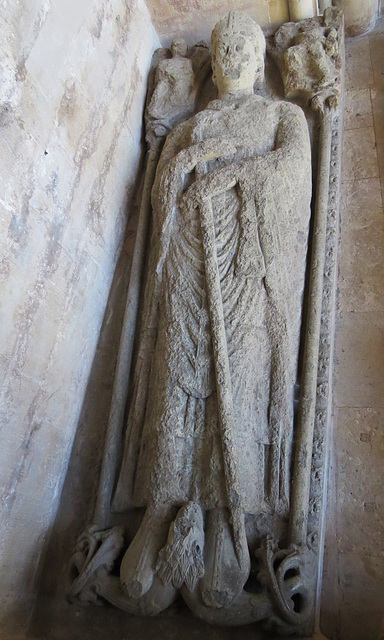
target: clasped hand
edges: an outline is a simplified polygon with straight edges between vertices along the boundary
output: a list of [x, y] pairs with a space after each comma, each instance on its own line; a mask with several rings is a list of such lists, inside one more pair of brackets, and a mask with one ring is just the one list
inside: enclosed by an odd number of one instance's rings
[[231, 164], [226, 167], [212, 171], [207, 174], [200, 175], [196, 180], [185, 192], [181, 197], [179, 201], [179, 205], [184, 208], [195, 208], [201, 204], [206, 200], [223, 193], [238, 184], [237, 165]]

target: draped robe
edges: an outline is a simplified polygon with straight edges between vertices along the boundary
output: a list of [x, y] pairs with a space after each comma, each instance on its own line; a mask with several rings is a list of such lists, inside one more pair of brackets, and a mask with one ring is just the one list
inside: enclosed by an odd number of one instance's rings
[[[286, 513], [289, 505], [290, 460], [294, 426], [294, 389], [296, 381], [311, 194], [311, 159], [307, 124], [301, 108], [285, 102], [275, 102], [253, 95], [239, 101], [213, 101], [204, 111], [177, 127], [168, 137], [161, 155], [152, 194], [153, 210], [153, 233], [139, 348], [121, 464], [113, 501], [113, 510], [120, 511], [151, 504], [181, 504], [194, 499], [205, 509], [228, 506], [225, 476], [216, 373], [206, 280], [200, 208], [188, 202], [188, 188], [207, 177], [233, 174], [235, 184], [216, 191], [210, 200], [213, 215], [215, 252], [220, 284], [219, 297], [222, 305], [233, 400], [233, 454], [239, 478], [243, 512], [255, 514], [271, 510], [280, 514]], [[231, 143], [229, 153], [200, 163], [192, 170], [185, 168], [185, 157], [192, 157], [203, 143], [220, 145], [224, 139]]]

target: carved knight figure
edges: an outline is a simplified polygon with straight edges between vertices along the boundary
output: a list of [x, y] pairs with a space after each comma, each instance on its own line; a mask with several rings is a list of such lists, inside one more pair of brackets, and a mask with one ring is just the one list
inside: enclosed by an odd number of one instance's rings
[[251, 517], [255, 527], [267, 516], [284, 519], [289, 514], [291, 454], [294, 422], [294, 390], [296, 381], [311, 194], [311, 164], [309, 134], [305, 116], [298, 106], [282, 101], [270, 101], [254, 93], [254, 87], [263, 83], [265, 40], [260, 27], [246, 15], [233, 10], [216, 25], [212, 35], [212, 68], [218, 96], [206, 109], [175, 128], [167, 138], [161, 154], [152, 193], [153, 228], [137, 361], [121, 466], [113, 501], [114, 512], [145, 506], [144, 520], [121, 561], [120, 578], [128, 598], [138, 600], [149, 590], [156, 572], [180, 585], [184, 580], [173, 577], [179, 562], [177, 540], [182, 541], [185, 583], [199, 586], [206, 607], [223, 608], [237, 597], [249, 577], [250, 565], [246, 521]]

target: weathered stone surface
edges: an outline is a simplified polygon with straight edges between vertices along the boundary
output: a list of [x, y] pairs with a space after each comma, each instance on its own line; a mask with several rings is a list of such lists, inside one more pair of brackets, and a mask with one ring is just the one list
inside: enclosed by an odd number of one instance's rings
[[85, 2], [36, 2], [31, 5], [12, 3], [2, 9], [4, 66], [2, 76], [0, 117], [3, 167], [1, 181], [1, 348], [1, 498], [2, 502], [0, 599], [2, 617], [21, 624], [28, 614], [36, 592], [36, 580], [50, 527], [55, 513], [113, 275], [126, 227], [126, 214], [141, 157], [140, 132], [147, 73], [153, 48], [159, 44], [142, 1], [98, 3]]
[[340, 101], [342, 57], [338, 35], [342, 20], [342, 13], [330, 7], [325, 10], [323, 20], [315, 19], [303, 21], [297, 23], [291, 22], [285, 24], [277, 31], [271, 39], [270, 50], [280, 69], [283, 78], [285, 94], [288, 99], [300, 101], [305, 105], [312, 104], [313, 108], [323, 110], [328, 106], [336, 106]]
[[[202, 581], [202, 599], [207, 607], [229, 606], [236, 599], [248, 577], [250, 565], [244, 529], [244, 513], [264, 513], [263, 501], [268, 500], [278, 515], [286, 509], [288, 476], [283, 467], [288, 464], [292, 425], [293, 391], [295, 376], [311, 186], [307, 124], [299, 110], [284, 103], [269, 103], [251, 94], [255, 78], [260, 82], [263, 76], [264, 39], [258, 27], [235, 12], [216, 27], [213, 33], [213, 77], [221, 98], [169, 136], [161, 156], [152, 197], [154, 212], [154, 237], [151, 268], [157, 273], [158, 284], [151, 274], [147, 285], [144, 335], [152, 325], [155, 311], [159, 305], [158, 336], [152, 347], [145, 339], [139, 352], [140, 367], [134, 392], [141, 400], [134, 399], [128, 423], [125, 454], [113, 506], [120, 511], [132, 506], [147, 506], [147, 514], [121, 565], [121, 581], [130, 598], [139, 599], [151, 588], [157, 556], [174, 513], [170, 508], [188, 502], [210, 511], [210, 523], [206, 522], [205, 571]], [[292, 201], [304, 203], [295, 220], [280, 236], [295, 272], [290, 275], [281, 254], [270, 255], [269, 235], [274, 233], [273, 215], [268, 203], [274, 192], [280, 191], [280, 225], [284, 224], [286, 206]], [[156, 383], [149, 399], [151, 410], [145, 409], [146, 388], [150, 373], [142, 367], [153, 348], [156, 373], [151, 374]], [[284, 431], [275, 436], [267, 417], [270, 394], [278, 393], [272, 403]], [[292, 296], [298, 303], [289, 310], [280, 307], [282, 281], [285, 287], [298, 287]], [[280, 477], [272, 463], [277, 436], [285, 453]], [[179, 181], [195, 169], [197, 178], [181, 199]], [[281, 313], [289, 337], [287, 342], [275, 333]], [[258, 432], [244, 428], [253, 414], [260, 416]], [[224, 526], [223, 556], [212, 553]], [[300, 251], [291, 249], [291, 232], [302, 238]], [[270, 147], [271, 133], [277, 127], [280, 151]], [[258, 287], [264, 277], [271, 303]], [[265, 459], [265, 445], [272, 447], [271, 462]], [[194, 454], [193, 431], [202, 452]], [[258, 214], [250, 202], [265, 202]], [[278, 163], [278, 172], [272, 177], [270, 162]], [[172, 220], [177, 202], [180, 219]], [[292, 399], [280, 405], [279, 395]], [[230, 222], [238, 209], [239, 223]], [[239, 203], [233, 188], [238, 183]], [[275, 264], [269, 275], [270, 260]], [[290, 166], [296, 172], [290, 179]], [[237, 389], [236, 379], [244, 383]], [[253, 226], [260, 216], [259, 228]], [[265, 482], [271, 493], [265, 494]], [[298, 167], [302, 177], [297, 181]]]
[[[195, 42], [202, 38], [206, 39], [218, 18], [233, 6], [229, 0], [215, 1], [202, 0], [198, 2], [169, 0], [148, 0], [147, 4], [155, 26], [160, 38], [168, 45], [174, 37], [185, 36], [189, 42]], [[251, 3], [247, 0], [242, 0], [236, 3], [236, 8], [245, 11], [257, 21], [264, 28], [270, 29], [276, 27], [289, 20], [296, 21], [316, 16], [319, 4], [321, 16], [325, 8], [331, 5], [331, 0], [299, 0], [255, 0]], [[332, 4], [338, 6], [346, 13], [346, 25], [351, 35], [358, 35], [373, 27], [378, 15], [378, 0], [338, 0]]]
[[[307, 60], [302, 69], [312, 69], [312, 45], [319, 44], [335, 62], [325, 81], [320, 62], [318, 82], [306, 85], [308, 100], [321, 114], [320, 157], [309, 297], [302, 379], [303, 389], [296, 436], [296, 453], [291, 477], [294, 394], [297, 371], [311, 192], [310, 147], [307, 122], [300, 107], [252, 94], [254, 85], [265, 95], [263, 84], [265, 42], [259, 27], [246, 16], [232, 11], [216, 26], [212, 38], [212, 67], [219, 98], [169, 133], [160, 156], [152, 193], [153, 227], [136, 368], [130, 398], [124, 450], [109, 518], [118, 521], [116, 513], [146, 507], [145, 515], [135, 536], [127, 535], [119, 578], [111, 573], [117, 553], [108, 556], [109, 533], [95, 526], [94, 535], [104, 543], [78, 575], [71, 593], [74, 599], [106, 600], [126, 612], [152, 616], [174, 603], [178, 590], [196, 617], [225, 626], [266, 619], [270, 629], [308, 632], [312, 627], [325, 453], [332, 336], [327, 324], [334, 306], [335, 241], [339, 171], [339, 118], [334, 118], [339, 80], [339, 12], [328, 10], [325, 16], [298, 27], [311, 46], [299, 47], [298, 55]], [[200, 88], [195, 88], [196, 60], [184, 43], [174, 44], [172, 54], [161, 49], [146, 112], [149, 168], [162, 138], [179, 119], [187, 118]], [[110, 500], [112, 466], [118, 461], [107, 445], [99, 494]], [[106, 506], [96, 512], [106, 527]], [[147, 172], [143, 203], [148, 196]], [[243, 585], [253, 580], [250, 593]], [[259, 569], [251, 575], [257, 557]]]
[[345, 99], [344, 130], [355, 129], [373, 126], [372, 106], [371, 101], [371, 95], [369, 89], [358, 89], [356, 90], [350, 90], [346, 91]]
[[377, 213], [381, 212], [383, 204], [380, 179], [376, 178], [369, 178], [362, 180], [346, 180], [342, 183], [341, 192], [341, 198], [343, 225], [341, 231], [343, 234], [345, 224], [347, 229], [357, 230], [363, 229], [372, 223], [376, 218]]
[[[190, 44], [203, 39], [207, 40], [217, 20], [227, 11], [233, 8], [233, 3], [228, 0], [201, 0], [197, 3], [193, 3], [188, 0], [179, 1], [175, 0], [148, 0], [147, 4], [156, 30], [161, 40], [167, 45], [176, 37], [185, 37]], [[288, 0], [258, 0], [254, 1], [242, 0], [236, 4], [236, 9], [244, 11], [264, 28], [279, 25], [288, 18]]]
[[[330, 467], [330, 481], [328, 495], [328, 516], [323, 579], [322, 630], [329, 637], [376, 639], [381, 625], [384, 586], [382, 578], [383, 566], [383, 554], [382, 525], [384, 516], [381, 478], [372, 472], [376, 467], [382, 469], [384, 451], [382, 429], [383, 409], [369, 409], [341, 408], [335, 412], [335, 446]], [[367, 474], [367, 460], [371, 472]]]
[[384, 257], [382, 249], [384, 240], [384, 221], [382, 211], [381, 193], [379, 180], [377, 178], [344, 183], [342, 189], [342, 209], [341, 223], [342, 227], [339, 268], [340, 317], [344, 320], [351, 314], [372, 312], [377, 317], [381, 317], [384, 311], [384, 303], [381, 288], [383, 280], [384, 262]]
[[[352, 152], [344, 160], [344, 181], [342, 189], [341, 216], [339, 310], [335, 342], [335, 406], [333, 444], [327, 512], [321, 620], [322, 631], [330, 637], [376, 640], [380, 635], [383, 612], [383, 557], [382, 449], [384, 352], [383, 347], [383, 296], [384, 274], [383, 251], [382, 155], [380, 149], [382, 118], [381, 89], [375, 89], [373, 69], [367, 53], [372, 38], [383, 39], [381, 22], [371, 36], [348, 42], [347, 71], [350, 85], [356, 85], [356, 90], [347, 92], [347, 110], [351, 109], [346, 122], [348, 128], [354, 128], [360, 118], [352, 113], [365, 113], [363, 117], [369, 128], [360, 128], [359, 142], [368, 137], [373, 141], [367, 97], [371, 99], [378, 166], [376, 170], [371, 151], [368, 156], [370, 171], [375, 177], [361, 179], [361, 154], [355, 149], [359, 167], [355, 170], [355, 156]], [[380, 64], [377, 42], [375, 64]], [[352, 137], [358, 131], [348, 131]]]
[[[327, 638], [338, 637], [347, 640], [377, 640], [381, 625], [382, 617], [382, 605], [378, 607], [378, 601], [383, 595], [384, 585], [383, 581], [384, 569], [384, 558], [378, 556], [374, 557], [351, 553], [347, 553], [337, 556], [334, 550], [328, 549], [326, 557], [326, 565], [335, 567], [329, 576], [327, 568], [324, 577], [324, 603], [328, 610], [322, 621], [322, 629]], [[329, 579], [336, 579], [336, 584], [330, 585]]]
[[350, 406], [355, 407], [372, 407], [376, 408], [383, 407], [384, 401], [382, 390], [382, 381], [384, 373], [384, 325], [382, 317], [375, 317], [372, 322], [372, 313], [359, 313], [344, 317], [342, 326], [338, 329], [335, 356], [337, 371], [335, 379], [335, 404], [340, 407]]
[[346, 90], [353, 89], [365, 88], [373, 83], [373, 71], [372, 67], [369, 42], [368, 38], [363, 38], [361, 39], [351, 39], [347, 40], [345, 50], [346, 63], [345, 86]]
[[344, 160], [343, 167], [343, 180], [349, 180], [353, 179], [357, 180], [378, 177], [378, 167], [375, 136], [373, 126], [359, 129], [350, 129], [345, 131], [343, 143], [343, 156]]
[[384, 184], [384, 124], [382, 116], [384, 108], [384, 89], [371, 88], [371, 98], [373, 114], [374, 127], [377, 149], [376, 147], [377, 153], [379, 172], [382, 188]]
[[337, 428], [335, 435], [335, 456], [338, 476], [336, 502], [337, 519], [336, 524], [339, 549], [341, 553], [353, 553], [368, 556], [384, 556], [384, 547], [382, 537], [384, 518], [384, 502], [381, 478], [374, 474], [367, 476], [364, 461], [369, 458], [373, 469], [383, 467], [384, 449], [384, 436], [382, 430], [384, 415], [383, 409], [363, 409], [341, 408], [336, 412]]
[[[380, 600], [380, 589], [374, 587], [380, 584], [380, 580], [375, 574], [375, 569], [368, 567], [373, 578], [367, 591], [370, 601], [369, 605], [359, 596], [366, 587], [366, 582], [364, 578], [365, 566], [360, 562], [355, 561], [353, 555], [346, 560], [350, 574], [347, 591], [343, 580], [343, 591], [338, 587], [333, 593], [329, 589], [329, 583], [325, 581], [324, 594], [334, 599], [330, 606], [339, 612], [338, 607], [344, 608], [347, 613], [342, 615], [345, 623], [351, 612], [352, 627], [344, 624], [342, 629], [334, 630], [338, 637], [349, 639], [356, 633], [358, 638], [363, 634], [364, 639], [370, 636], [376, 640], [379, 624], [381, 604]], [[16, 130], [8, 132], [6, 144], [4, 138], [0, 141], [2, 145], [1, 156], [5, 167], [11, 167], [16, 153], [20, 156], [20, 171], [24, 170], [23, 156], [37, 157], [42, 148], [46, 149], [46, 144], [50, 141], [53, 129], [56, 106], [54, 102], [45, 104], [44, 118], [41, 118], [41, 95], [37, 84], [27, 75], [23, 82], [23, 86], [27, 88], [29, 98], [18, 105], [23, 111], [24, 127], [33, 132], [33, 138], [29, 142], [25, 141], [21, 154], [19, 141], [16, 134]], [[345, 213], [342, 224], [348, 224], [348, 219], [356, 232], [356, 241], [358, 239], [357, 229], [367, 230], [373, 237], [375, 225], [379, 225], [380, 219], [380, 211], [378, 183], [378, 178], [369, 178], [358, 182], [349, 183], [349, 196], [345, 206]], [[91, 624], [97, 624], [91, 636], [105, 638], [105, 628], [109, 629], [113, 626], [116, 637], [125, 638], [125, 619], [116, 611], [108, 618], [108, 612], [97, 610], [90, 614], [83, 611], [72, 612], [73, 620], [77, 625], [72, 626], [71, 637], [83, 638], [88, 635]], [[368, 293], [363, 281], [367, 274], [364, 263], [366, 259], [362, 256], [355, 264], [364, 268], [361, 275], [350, 276], [345, 268], [343, 276], [353, 283], [355, 294], [349, 302], [349, 295], [347, 286], [341, 289], [345, 309], [352, 313], [353, 299], [356, 299], [356, 309], [362, 299], [369, 304], [373, 301], [373, 308], [380, 309], [380, 300], [382, 288], [380, 284], [380, 264], [376, 261], [376, 273], [373, 268], [368, 270], [368, 278], [369, 286], [375, 285], [376, 289], [373, 293]], [[48, 9], [48, 5], [41, 7], [38, 2], [30, 6], [27, 13], [21, 4], [12, 18], [13, 24], [17, 26], [16, 47], [23, 51], [23, 56], [27, 57], [32, 35], [44, 20], [44, 14]], [[366, 56], [366, 48], [363, 41], [355, 40], [356, 48], [350, 48], [350, 55], [347, 60], [347, 69], [351, 68], [349, 83], [358, 87], [366, 86], [363, 81], [373, 83], [373, 72], [369, 61]], [[82, 100], [82, 108], [71, 115], [73, 126], [68, 126], [66, 130], [62, 129], [59, 133], [63, 134], [61, 151], [70, 147], [76, 148], [76, 141], [88, 120], [91, 107], [91, 100]], [[233, 631], [213, 629], [203, 625], [191, 628], [188, 618], [186, 618], [187, 624], [182, 626], [181, 637], [196, 637], [200, 634], [206, 637], [223, 638], [245, 637], [245, 633], [254, 635], [253, 631], [244, 632], [240, 637]], [[379, 165], [379, 172], [382, 171], [384, 157], [380, 150], [380, 132], [383, 120], [382, 96], [380, 90], [373, 89], [371, 93], [374, 107], [376, 140]], [[81, 23], [81, 14], [87, 6], [85, 2], [71, 4], [70, 11], [59, 7], [60, 18], [64, 23], [76, 15], [76, 25]], [[7, 95], [7, 101], [1, 110], [0, 119], [2, 124], [12, 121], [14, 114], [12, 106], [17, 103], [18, 95], [16, 90], [11, 96]], [[89, 18], [88, 23], [95, 37], [99, 37], [103, 21], [105, 27], [106, 17], [102, 10], [94, 12]], [[155, 638], [166, 635], [165, 628], [163, 620], [152, 621], [146, 630], [147, 635], [151, 634]], [[12, 295], [15, 290], [19, 291], [21, 297], [26, 294], [24, 271], [13, 274], [13, 282]], [[365, 470], [361, 475], [362, 481], [373, 473], [371, 462], [371, 452], [366, 453], [360, 456], [361, 468]], [[336, 558], [336, 546], [334, 546], [326, 563], [326, 572], [330, 569], [334, 576], [339, 574], [339, 565]], [[83, 489], [96, 469], [90, 464], [89, 469], [89, 477], [83, 472], [80, 478], [77, 474], [78, 468], [72, 475], [76, 478], [74, 485], [78, 484]], [[361, 332], [370, 331], [370, 325], [376, 321], [378, 315], [371, 313], [365, 316], [361, 325]], [[29, 367], [28, 375], [38, 376], [40, 371], [40, 359], [36, 358], [35, 362], [30, 361], [25, 365]], [[130, 619], [129, 634], [135, 637], [142, 633], [141, 622]], [[68, 520], [73, 513], [73, 502], [70, 498], [63, 507], [66, 515], [65, 523], [69, 530], [71, 524]], [[41, 313], [41, 326], [39, 330], [34, 329], [37, 338], [45, 337], [43, 330], [47, 325], [47, 314]], [[62, 611], [58, 614], [57, 638], [68, 637], [68, 632], [61, 629], [63, 617]], [[127, 47], [122, 53], [127, 61], [127, 69], [132, 64], [134, 48]], [[78, 95], [72, 100], [71, 89], [69, 85], [67, 94], [62, 102], [70, 106], [73, 102], [77, 107], [78, 101]], [[368, 418], [364, 414], [363, 419], [370, 423], [371, 418], [376, 425], [381, 425], [382, 418], [380, 413], [376, 413]], [[116, 305], [112, 302], [106, 313], [106, 324], [110, 323], [110, 318], [114, 316]], [[49, 308], [53, 308], [59, 304], [54, 290], [50, 291]], [[85, 422], [89, 418], [90, 422], [101, 420], [97, 414], [96, 403], [90, 403], [94, 412], [93, 417], [85, 416]], [[6, 255], [1, 264], [3, 269], [2, 276], [6, 276], [11, 265]], [[374, 44], [376, 58], [379, 65], [382, 60], [380, 44], [379, 40]], [[353, 536], [354, 530], [353, 514], [347, 521], [347, 525], [343, 533], [343, 539], [345, 539], [345, 533], [349, 528]], [[378, 541], [376, 536], [377, 530], [365, 538], [365, 544], [372, 540], [372, 550]], [[2, 326], [11, 332], [13, 328], [12, 317], [6, 317]], [[361, 218], [353, 216], [352, 221], [349, 215], [350, 211], [354, 212], [360, 207], [363, 214]], [[30, 175], [24, 172], [20, 179], [20, 185], [28, 184]], [[87, 55], [88, 39], [87, 46], [83, 49], [79, 42], [78, 53], [82, 58]], [[355, 361], [348, 355], [349, 369], [358, 367], [360, 363]], [[77, 53], [72, 59], [72, 70], [76, 71], [78, 64]], [[83, 514], [78, 510], [72, 520], [81, 521]], [[17, 72], [20, 79], [25, 73], [22, 62]], [[103, 48], [99, 47], [98, 52], [101, 67], [105, 59], [102, 58]], [[97, 91], [94, 96], [93, 87], [85, 87], [91, 97], [97, 97]], [[353, 478], [354, 469], [352, 463], [345, 471], [346, 475], [350, 472]], [[36, 383], [29, 378], [23, 389], [31, 385], [31, 390]], [[87, 85], [87, 76], [92, 70], [91, 64], [82, 81]], [[60, 187], [64, 193], [67, 187], [66, 183], [63, 179]], [[79, 489], [74, 486], [72, 496], [79, 496]], [[104, 151], [101, 149], [94, 152], [100, 154], [97, 163], [101, 160]], [[382, 388], [377, 384], [376, 389], [380, 398], [382, 394]], [[77, 205], [78, 211], [82, 211], [82, 203], [80, 198]], [[98, 395], [100, 386], [89, 392]], [[65, 539], [63, 535], [59, 549], [63, 548]], [[344, 599], [344, 604], [338, 600], [343, 597], [346, 592], [348, 597]], [[10, 24], [4, 25], [3, 33], [7, 32]], [[76, 335], [77, 328], [72, 326], [72, 335]], [[108, 372], [106, 362], [100, 367]], [[365, 214], [373, 212], [372, 218], [368, 219]], [[374, 32], [378, 34], [383, 28], [379, 26]], [[71, 244], [67, 244], [66, 251], [71, 252]], [[57, 547], [53, 552], [53, 558], [57, 558]], [[64, 153], [61, 153], [61, 162], [65, 163]], [[282, 13], [285, 9], [283, 1], [280, 5]], [[109, 134], [106, 128], [106, 141], [108, 144]], [[376, 611], [370, 605], [376, 601]], [[61, 116], [65, 115], [66, 105], [61, 112]], [[60, 357], [67, 357], [64, 349]], [[356, 454], [353, 449], [351, 464]], [[128, 144], [132, 144], [132, 138], [127, 138]], [[354, 240], [348, 246], [353, 250]], [[43, 473], [40, 481], [44, 483], [45, 478]], [[356, 51], [356, 64], [352, 65]], [[364, 199], [360, 201], [360, 195], [363, 191]], [[41, 445], [43, 450], [46, 443], [42, 440]], [[347, 421], [352, 420], [352, 416], [347, 415]], [[357, 610], [359, 619], [353, 617]], [[48, 632], [48, 637], [53, 638], [53, 633]], [[349, 261], [348, 268], [355, 266]], [[70, 617], [70, 611], [66, 611], [65, 615]], [[376, 81], [380, 85], [380, 74]], [[351, 404], [355, 396], [351, 393]], [[368, 519], [364, 519], [364, 523], [368, 526]], [[331, 510], [329, 519], [332, 520], [333, 516]], [[34, 143], [38, 140], [41, 148]], [[359, 59], [358, 55], [359, 51], [363, 52]], [[372, 126], [367, 118], [367, 126]], [[106, 380], [111, 378], [106, 372]], [[54, 583], [50, 583], [52, 593]], [[343, 255], [348, 259], [346, 251]], [[92, 77], [97, 79], [97, 73]], [[76, 469], [76, 459], [73, 463]], [[54, 107], [50, 112], [50, 105]], [[358, 247], [363, 248], [361, 242]], [[58, 307], [59, 314], [62, 308]], [[62, 323], [63, 330], [66, 324]], [[59, 440], [58, 447], [62, 446]], [[347, 550], [349, 544], [346, 540]], [[136, 136], [136, 131], [131, 132]], [[71, 164], [67, 167], [70, 171]], [[58, 420], [62, 419], [59, 414]], [[96, 437], [94, 440], [97, 447]], [[17, 615], [21, 614], [18, 609]], [[377, 245], [375, 253], [377, 256]], [[381, 357], [379, 352], [377, 358]], [[44, 197], [43, 192], [40, 197]]]

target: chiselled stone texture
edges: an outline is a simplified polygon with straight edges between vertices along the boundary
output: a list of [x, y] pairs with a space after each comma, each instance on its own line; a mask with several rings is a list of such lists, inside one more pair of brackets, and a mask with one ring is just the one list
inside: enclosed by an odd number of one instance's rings
[[[147, 507], [143, 522], [124, 555], [120, 569], [120, 596], [101, 586], [98, 594], [134, 613], [168, 608], [180, 587], [187, 603], [200, 618], [230, 623], [231, 612], [239, 607], [239, 624], [252, 620], [243, 588], [250, 574], [251, 560], [247, 545], [259, 547], [266, 526], [270, 509], [278, 519], [289, 510], [289, 462], [291, 458], [294, 396], [311, 193], [309, 130], [302, 109], [282, 101], [269, 101], [252, 93], [254, 83], [263, 83], [265, 40], [259, 26], [241, 12], [231, 12], [215, 26], [212, 36], [212, 68], [219, 99], [169, 133], [162, 151], [152, 191], [153, 218], [150, 261], [141, 322], [141, 334], [121, 467], [112, 504], [115, 513], [134, 507]], [[176, 63], [186, 82], [185, 102], [187, 118], [189, 86], [193, 86], [193, 64], [184, 55], [159, 62], [156, 87], [147, 110], [147, 120], [152, 122], [162, 97], [156, 93]], [[258, 541], [245, 533], [245, 513], [253, 516], [259, 527]], [[170, 109], [176, 109], [181, 93], [175, 82], [167, 83]], [[254, 608], [256, 619], [264, 619], [264, 594]], [[265, 557], [273, 557], [279, 548], [266, 542]]]
[[[212, 80], [207, 73], [207, 46], [203, 42], [189, 48], [182, 39], [155, 53], [145, 114], [148, 149], [133, 267], [144, 250], [145, 220], [151, 217], [148, 258], [142, 283], [131, 279], [113, 392], [94, 521], [79, 538], [71, 562], [73, 582], [68, 595], [74, 604], [108, 602], [129, 614], [153, 616], [173, 606], [179, 593], [195, 616], [207, 622], [229, 626], [260, 622], [258, 631], [312, 633], [314, 622], [314, 608], [319, 554], [332, 352], [332, 324], [328, 323], [333, 313], [340, 139], [339, 103], [342, 26], [340, 11], [328, 9], [324, 16], [280, 29], [268, 44], [281, 69], [286, 96], [301, 102], [303, 107], [281, 100], [264, 81], [265, 39], [259, 26], [245, 14], [232, 10], [216, 25], [212, 35]], [[129, 338], [138, 298], [142, 301], [125, 419], [124, 406], [129, 372], [125, 362], [132, 357]], [[318, 125], [321, 133], [311, 152], [318, 153], [316, 195], [313, 199], [310, 136]], [[132, 527], [131, 513], [141, 514], [140, 526]], [[300, 387], [300, 399], [295, 414], [295, 388]], [[302, 314], [304, 287], [307, 293], [306, 315]], [[203, 107], [204, 89], [212, 99]], [[307, 251], [310, 226], [311, 250]]]
[[1, 559], [0, 594], [2, 618], [21, 621], [32, 603], [41, 556], [56, 509], [113, 275], [127, 220], [127, 212], [141, 155], [140, 137], [142, 112], [151, 52], [159, 44], [142, 0], [96, 2], [92, 1], [10, 2], [1, 10], [2, 60], [0, 119], [0, 143], [2, 164], [0, 205], [1, 249], [0, 265], [1, 291], [1, 407], [0, 476], [1, 498]]

